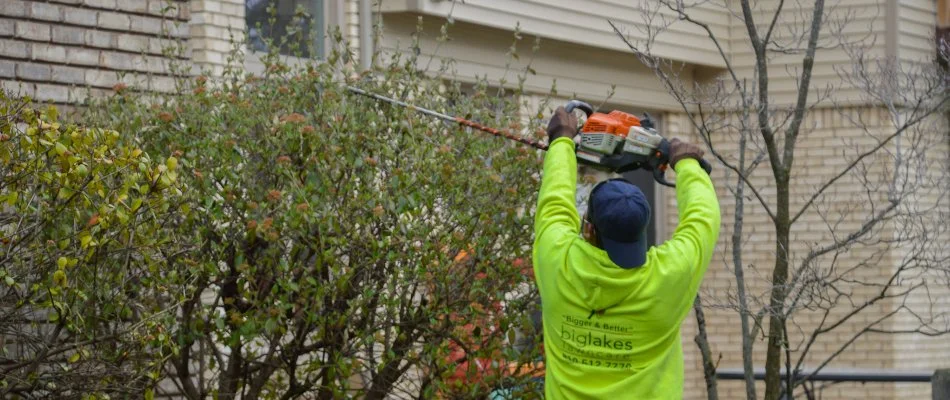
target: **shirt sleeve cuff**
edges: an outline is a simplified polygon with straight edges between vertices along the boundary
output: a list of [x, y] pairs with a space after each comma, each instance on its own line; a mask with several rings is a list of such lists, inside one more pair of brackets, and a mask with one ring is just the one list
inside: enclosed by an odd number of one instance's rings
[[553, 142], [549, 145], [549, 149], [555, 145], [559, 143], [570, 143], [573, 149], [574, 144], [573, 140], [571, 138], [565, 137], [559, 137]]

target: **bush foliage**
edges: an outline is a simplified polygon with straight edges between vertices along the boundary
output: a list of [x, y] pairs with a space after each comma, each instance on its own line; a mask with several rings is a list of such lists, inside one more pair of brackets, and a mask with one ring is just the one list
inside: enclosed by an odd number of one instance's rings
[[88, 128], [58, 122], [56, 108], [40, 111], [27, 108], [24, 101], [0, 96], [0, 188], [0, 325], [0, 398], [15, 395], [42, 397], [67, 397], [71, 394], [105, 391], [116, 393], [140, 393], [161, 376], [162, 365], [174, 344], [169, 333], [174, 310], [168, 303], [186, 288], [177, 287], [169, 266], [182, 238], [168, 224], [177, 218], [176, 208], [182, 199], [175, 158], [157, 159], [125, 140], [114, 130]]
[[[255, 76], [230, 67], [222, 78], [182, 78], [177, 95], [158, 96], [122, 87], [83, 111], [80, 125], [59, 125], [54, 111], [21, 110], [3, 122], [0, 198], [6, 201], [0, 221], [3, 334], [20, 348], [4, 347], [2, 392], [38, 396], [50, 393], [147, 396], [177, 392], [189, 398], [485, 397], [491, 393], [521, 398], [540, 391], [536, 377], [541, 351], [531, 318], [538, 300], [528, 264], [540, 155], [523, 147], [346, 92], [343, 56], [334, 52], [326, 62], [287, 66], [272, 55], [264, 58], [266, 73]], [[346, 80], [368, 90], [492, 125], [521, 129], [520, 105], [498, 89], [426, 77], [416, 70], [416, 58], [393, 55], [385, 68]], [[19, 107], [20, 102], [4, 98], [2, 107]]]

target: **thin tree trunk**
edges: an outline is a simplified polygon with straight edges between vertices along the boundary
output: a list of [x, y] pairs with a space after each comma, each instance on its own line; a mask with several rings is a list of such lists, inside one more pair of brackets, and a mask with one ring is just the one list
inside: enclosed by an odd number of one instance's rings
[[716, 371], [716, 363], [713, 362], [710, 348], [706, 332], [706, 327], [705, 318], [701, 303], [701, 298], [698, 293], [693, 304], [696, 317], [698, 330], [697, 334], [694, 339], [701, 352], [704, 376], [706, 384], [707, 400], [718, 400], [718, 395]]
[[[737, 176], [736, 182], [734, 224], [732, 238], [732, 252], [734, 267], [734, 273], [736, 278], [742, 339], [742, 348], [743, 370], [746, 388], [746, 400], [757, 400], [756, 392], [753, 361], [752, 357], [753, 339], [750, 335], [749, 322], [749, 310], [747, 302], [742, 257], [742, 242], [744, 207], [744, 184], [742, 176]], [[747, 133], [744, 128], [740, 136], [738, 169], [741, 173], [745, 173], [745, 158], [747, 146]]]
[[[178, 356], [171, 356], [171, 362], [174, 366], [176, 370], [176, 375], [181, 385], [185, 397], [190, 400], [198, 400], [204, 397], [203, 391], [204, 387], [202, 382], [196, 387], [194, 381], [194, 377], [189, 367], [190, 363], [196, 358], [203, 361], [205, 356], [200, 349], [197, 355], [192, 355], [192, 348], [198, 335], [191, 330], [195, 316], [195, 310], [200, 301], [200, 290], [196, 290], [190, 299], [181, 306], [181, 328], [177, 333], [180, 350]], [[199, 367], [198, 379], [204, 375], [204, 369]]]
[[218, 399], [223, 400], [237, 399], [237, 393], [240, 381], [243, 375], [242, 370], [243, 359], [242, 354], [242, 347], [240, 343], [230, 346], [231, 353], [228, 357], [228, 365], [221, 377], [219, 388]]
[[[803, 61], [797, 101], [794, 110], [794, 115], [785, 133], [784, 154], [777, 167], [775, 158], [772, 160], [777, 192], [776, 198], [777, 202], [775, 223], [776, 231], [776, 259], [773, 277], [770, 304], [770, 327], [766, 365], [766, 400], [777, 400], [781, 389], [780, 371], [781, 367], [781, 348], [786, 345], [786, 321], [784, 303], [788, 290], [787, 286], [789, 259], [789, 240], [791, 223], [789, 205], [790, 189], [789, 185], [794, 156], [795, 145], [806, 110], [817, 43], [821, 28], [824, 9], [824, 0], [815, 0], [810, 29], [808, 45]], [[760, 81], [768, 81], [768, 76], [759, 76]], [[763, 52], [769, 43], [762, 43]]]
[[393, 358], [386, 360], [386, 364], [380, 372], [373, 378], [365, 397], [366, 400], [382, 400], [389, 394], [393, 386], [409, 367], [409, 365], [401, 365], [403, 361], [406, 361], [406, 355], [409, 349], [411, 349], [411, 344], [416, 337], [417, 333], [415, 326], [410, 326], [404, 329], [400, 329], [397, 333], [400, 337], [405, 331], [405, 339], [396, 339], [390, 349], [393, 353]]
[[790, 229], [789, 222], [789, 192], [788, 177], [787, 170], [780, 175], [776, 177], [777, 195], [776, 220], [775, 224], [776, 232], [775, 265], [773, 269], [771, 295], [769, 309], [769, 330], [765, 370], [766, 400], [778, 400], [782, 389], [780, 373], [785, 326], [784, 305], [787, 290], [786, 285], [788, 277], [788, 249]]

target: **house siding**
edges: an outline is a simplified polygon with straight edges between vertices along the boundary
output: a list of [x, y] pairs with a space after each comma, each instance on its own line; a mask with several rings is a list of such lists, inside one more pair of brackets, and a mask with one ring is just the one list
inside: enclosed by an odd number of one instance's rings
[[[676, 20], [675, 14], [671, 10], [660, 9], [658, 15], [647, 12], [636, 2], [613, 0], [588, 0], [580, 7], [576, 1], [564, 0], [528, 0], [520, 1], [468, 0], [463, 2], [424, 0], [383, 2], [384, 12], [408, 12], [457, 20], [498, 29], [511, 30], [518, 24], [523, 33], [601, 50], [628, 51], [627, 47], [607, 23], [608, 19], [614, 21], [623, 32], [635, 40], [645, 38], [648, 16], [654, 16], [656, 21], [662, 19], [672, 22], [667, 30], [658, 35], [654, 51], [661, 57], [705, 66], [722, 67], [724, 63], [702, 29], [696, 26]], [[707, 24], [717, 36], [728, 37], [728, 13], [713, 7], [696, 7], [690, 11], [701, 21]]]
[[[841, 72], [850, 72], [852, 59], [838, 44], [842, 39], [866, 44], [865, 53], [873, 60], [885, 57], [887, 50], [887, 0], [852, 0], [845, 2], [828, 3], [827, 7], [833, 11], [825, 19], [818, 43], [821, 47], [816, 53], [812, 76], [812, 89], [809, 94], [810, 103], [826, 98], [832, 92], [837, 103], [859, 103], [863, 101], [858, 90], [842, 81]], [[769, 93], [775, 106], [785, 106], [796, 103], [798, 89], [797, 84], [802, 67], [803, 52], [787, 55], [771, 52], [768, 56]], [[755, 55], [749, 40], [739, 1], [729, 0], [729, 4], [734, 16], [731, 20], [733, 35], [730, 41], [733, 61], [737, 75], [741, 78], [751, 78], [756, 75]], [[807, 25], [802, 21], [810, 21], [813, 8], [794, 2], [784, 2], [783, 13], [788, 13], [789, 18], [779, 20], [773, 32], [773, 38], [780, 43], [791, 44], [803, 49], [808, 36]], [[779, 0], [769, 0], [757, 4], [757, 10], [770, 10], [753, 12], [759, 37], [764, 37], [772, 17], [772, 12], [779, 4]], [[848, 21], [840, 34], [833, 35], [829, 32], [835, 28], [835, 22]], [[803, 40], [800, 44], [792, 39], [800, 36]]]
[[[412, 45], [412, 35], [416, 30], [418, 17], [424, 21], [423, 32], [419, 37], [420, 47], [419, 67], [436, 73], [442, 60], [453, 59], [450, 72], [460, 80], [470, 82], [479, 77], [487, 77], [491, 83], [498, 84], [504, 76], [508, 86], [516, 84], [518, 73], [526, 74], [525, 88], [528, 93], [547, 94], [555, 82], [560, 96], [572, 96], [596, 103], [604, 101], [615, 84], [615, 92], [610, 101], [624, 105], [654, 109], [676, 109], [677, 105], [651, 70], [642, 66], [633, 55], [627, 53], [592, 49], [572, 43], [543, 39], [537, 53], [533, 53], [534, 37], [526, 35], [517, 44], [519, 58], [515, 59], [506, 54], [515, 40], [512, 32], [459, 22], [449, 28], [450, 41], [441, 45], [437, 42], [442, 20], [436, 17], [400, 13], [385, 15], [381, 52], [408, 51]], [[535, 74], [525, 73], [529, 62]], [[692, 68], [683, 71], [690, 80]]]
[[898, 55], [901, 60], [907, 62], [928, 62], [934, 59], [936, 55], [936, 49], [934, 45], [934, 37], [937, 20], [936, 0], [899, 0], [897, 10], [898, 15], [897, 22], [898, 29], [897, 31]]

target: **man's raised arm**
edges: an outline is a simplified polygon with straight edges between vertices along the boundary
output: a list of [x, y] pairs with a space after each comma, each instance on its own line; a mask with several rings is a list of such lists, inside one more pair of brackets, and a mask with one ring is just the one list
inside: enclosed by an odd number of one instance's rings
[[559, 231], [567, 231], [574, 234], [579, 233], [580, 220], [575, 203], [576, 190], [577, 168], [573, 141], [568, 138], [560, 138], [552, 142], [545, 157], [541, 187], [538, 199], [535, 222], [536, 242], [552, 227]]
[[577, 125], [577, 119], [571, 114], [566, 112], [563, 107], [559, 107], [553, 115], [548, 127], [549, 147], [545, 157], [543, 171], [542, 182], [537, 205], [535, 223], [535, 245], [551, 230], [575, 234], [579, 232], [580, 222], [575, 203], [577, 171], [577, 166], [573, 138], [576, 133]]
[[671, 162], [677, 174], [676, 183], [679, 223], [669, 243], [674, 247], [685, 262], [686, 273], [690, 274], [689, 297], [688, 305], [692, 305], [692, 298], [698, 290], [703, 276], [710, 262], [715, 245], [718, 239], [721, 217], [719, 204], [714, 187], [709, 176], [701, 167], [698, 160], [702, 158], [702, 152], [697, 146], [684, 143], [674, 139], [672, 143]]

